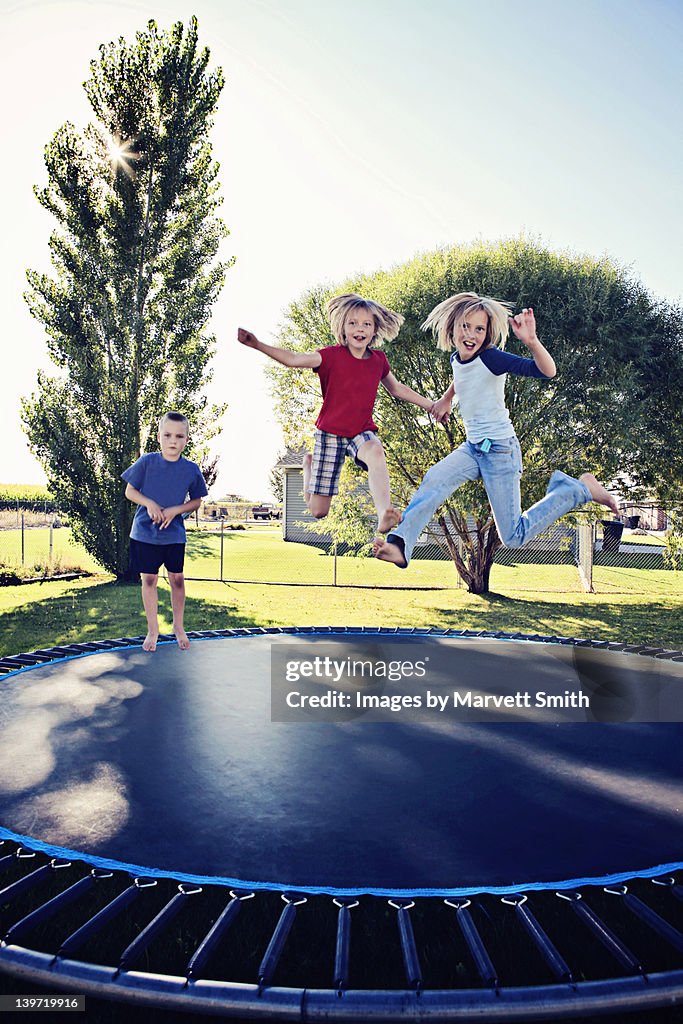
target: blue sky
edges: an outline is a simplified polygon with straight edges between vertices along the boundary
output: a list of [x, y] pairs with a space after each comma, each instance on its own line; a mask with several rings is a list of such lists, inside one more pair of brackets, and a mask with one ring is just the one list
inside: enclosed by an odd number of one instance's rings
[[236, 257], [211, 324], [220, 341], [211, 396], [229, 403], [221, 441], [222, 471], [217, 489], [267, 498], [267, 476], [281, 443], [263, 376], [264, 358], [235, 346], [236, 327], [242, 323], [272, 342], [282, 309], [311, 285], [395, 264], [436, 246], [529, 233], [557, 249], [608, 256], [631, 268], [655, 294], [679, 302], [683, 288], [683, 204], [681, 200], [683, 62], [680, 55], [683, 7], [667, 0], [580, 0], [574, 3], [425, 1], [293, 0], [280, 4], [250, 0], [83, 3], [15, 0], [3, 13], [3, 95], [15, 98], [6, 108], [2, 200], [5, 237], [0, 278], [5, 329], [4, 348], [13, 372], [11, 393], [3, 401], [0, 482], [41, 481], [42, 473], [28, 452], [19, 424], [19, 396], [31, 393], [38, 368], [49, 369], [44, 339], [21, 298], [26, 267], [48, 270], [47, 242], [52, 222], [33, 197], [32, 185], [43, 183], [42, 147], [66, 119], [83, 126], [90, 115], [81, 86], [100, 42], [133, 34], [153, 16], [162, 27], [197, 14], [201, 38], [227, 77], [213, 136], [224, 196], [223, 216], [231, 230], [223, 255]]

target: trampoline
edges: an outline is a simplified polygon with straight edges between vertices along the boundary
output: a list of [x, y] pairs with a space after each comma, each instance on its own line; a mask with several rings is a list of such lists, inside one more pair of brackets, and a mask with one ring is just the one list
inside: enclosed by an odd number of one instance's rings
[[[200, 956], [203, 964], [250, 895], [280, 893], [285, 903], [253, 988], [229, 983], [220, 996], [200, 977], [193, 957], [183, 984], [126, 981], [130, 950], [112, 970], [71, 959], [80, 944], [69, 934], [52, 954], [31, 950], [18, 940], [81, 896], [69, 887], [12, 919], [0, 951], [0, 968], [81, 990], [129, 997], [208, 1012], [204, 999], [246, 1016], [291, 1015], [296, 1005], [302, 1018], [412, 1014], [405, 992], [355, 992], [347, 987], [351, 907], [363, 900], [391, 901], [407, 979], [423, 1014], [470, 1011], [483, 1021], [490, 998], [492, 1019], [505, 1018], [505, 992], [512, 991], [509, 1019], [533, 1006], [566, 1017], [604, 1004], [608, 994], [645, 1006], [682, 996], [683, 973], [669, 964], [644, 986], [641, 962], [589, 906], [585, 891], [607, 892], [675, 950], [683, 954], [683, 936], [669, 913], [660, 914], [632, 892], [644, 883], [676, 911], [683, 893], [675, 874], [683, 869], [683, 794], [680, 753], [683, 716], [683, 655], [679, 651], [569, 638], [450, 630], [250, 629], [196, 633], [189, 652], [163, 642], [152, 657], [140, 650], [140, 637], [55, 648], [0, 661], [5, 677], [0, 684], [0, 868], [11, 871], [8, 885], [0, 879], [0, 906], [21, 897], [67, 862], [81, 871], [80, 888], [97, 890], [108, 877], [134, 878], [132, 900], [154, 881], [180, 887], [150, 932], [135, 941], [138, 955], [190, 895], [207, 887], [225, 892], [226, 908]], [[324, 896], [338, 907], [333, 987], [312, 1003], [310, 992], [269, 985], [299, 905]], [[413, 900], [447, 902], [483, 987], [481, 992], [431, 991], [424, 985], [409, 911]], [[492, 899], [518, 922], [555, 976], [556, 985], [500, 987], [470, 906]], [[566, 983], [573, 973], [532, 912], [533, 893], [543, 906], [551, 898], [609, 950], [627, 976], [599, 978], [593, 991]], [[91, 930], [105, 926], [98, 909]]]

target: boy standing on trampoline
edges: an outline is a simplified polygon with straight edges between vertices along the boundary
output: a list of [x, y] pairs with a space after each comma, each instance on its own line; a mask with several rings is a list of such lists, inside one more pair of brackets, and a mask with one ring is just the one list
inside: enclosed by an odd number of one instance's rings
[[326, 305], [332, 332], [339, 344], [308, 353], [300, 353], [262, 343], [249, 331], [239, 328], [238, 337], [240, 343], [258, 350], [285, 366], [312, 369], [319, 375], [323, 401], [316, 423], [314, 451], [303, 456], [304, 499], [311, 514], [319, 520], [327, 515], [333, 497], [338, 491], [340, 474], [346, 457], [353, 458], [357, 465], [368, 472], [368, 484], [377, 513], [379, 533], [385, 533], [400, 522], [402, 516], [391, 503], [389, 479], [385, 456], [372, 415], [380, 382], [392, 397], [410, 402], [430, 412], [433, 403], [397, 380], [392, 373], [386, 355], [372, 346], [376, 343], [397, 337], [404, 316], [351, 292], [334, 298]]
[[[472, 293], [459, 293], [442, 302], [430, 314], [422, 327], [434, 331], [439, 349], [453, 352], [450, 358], [454, 380], [433, 409], [434, 416], [443, 423], [449, 417], [453, 396], [457, 400], [466, 431], [466, 441], [429, 470], [407, 508], [401, 524], [385, 540], [377, 537], [372, 550], [375, 557], [406, 568], [418, 537], [441, 504], [464, 482], [483, 479], [500, 539], [506, 547], [521, 547], [576, 506], [595, 500], [618, 513], [617, 501], [589, 472], [576, 479], [558, 470], [552, 473], [545, 496], [525, 513], [521, 512], [520, 481], [522, 470], [521, 450], [505, 404], [504, 392], [506, 373], [550, 379], [557, 373], [553, 358], [538, 339], [532, 307], [510, 318], [508, 304]], [[530, 360], [503, 351], [509, 325], [518, 339], [532, 352]]]
[[170, 586], [174, 633], [181, 651], [189, 648], [190, 642], [183, 625], [185, 597], [183, 568], [186, 537], [183, 516], [199, 508], [201, 499], [209, 493], [198, 465], [182, 456], [189, 439], [188, 418], [177, 412], [168, 412], [159, 420], [158, 437], [161, 451], [144, 454], [121, 475], [127, 484], [124, 496], [138, 505], [131, 530], [130, 553], [131, 568], [141, 574], [142, 598], [148, 629], [142, 650], [155, 652], [159, 634], [158, 609], [158, 573], [162, 564], [166, 566]]

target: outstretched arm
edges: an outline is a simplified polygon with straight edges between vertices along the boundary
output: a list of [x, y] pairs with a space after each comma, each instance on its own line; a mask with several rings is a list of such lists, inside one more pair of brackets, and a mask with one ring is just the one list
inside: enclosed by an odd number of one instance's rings
[[382, 380], [381, 383], [388, 393], [397, 399], [407, 401], [418, 406], [427, 411], [431, 411], [433, 404], [430, 400], [424, 397], [406, 385], [397, 380], [393, 373], [389, 372]]
[[319, 352], [301, 353], [295, 352], [282, 348], [268, 345], [262, 342], [252, 333], [242, 328], [238, 328], [238, 341], [242, 344], [262, 352], [274, 360], [286, 366], [296, 368], [317, 368], [322, 363], [322, 358]]
[[557, 371], [555, 362], [550, 354], [541, 343], [536, 334], [536, 324], [533, 309], [529, 307], [523, 309], [521, 313], [509, 318], [509, 322], [515, 336], [529, 349], [537, 367], [546, 377], [554, 377]]

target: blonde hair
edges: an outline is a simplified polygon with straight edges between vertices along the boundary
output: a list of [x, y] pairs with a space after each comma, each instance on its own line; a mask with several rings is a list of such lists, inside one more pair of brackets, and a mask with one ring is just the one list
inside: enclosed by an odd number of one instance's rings
[[373, 316], [375, 327], [375, 333], [371, 343], [385, 340], [390, 341], [396, 338], [404, 321], [403, 316], [371, 300], [366, 299], [355, 293], [346, 293], [333, 298], [327, 303], [326, 310], [328, 314], [333, 335], [339, 344], [346, 345], [344, 334], [344, 325], [349, 314], [356, 309], [365, 309]]
[[509, 329], [508, 318], [512, 309], [511, 303], [477, 295], [471, 291], [449, 297], [434, 308], [422, 325], [423, 330], [431, 329], [436, 338], [438, 348], [447, 351], [452, 349], [455, 332], [470, 314], [477, 311], [484, 311], [488, 317], [488, 323], [486, 337], [482, 347], [494, 345], [504, 348]]

